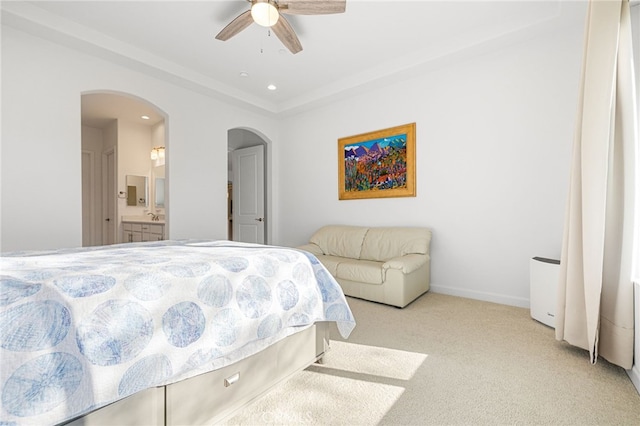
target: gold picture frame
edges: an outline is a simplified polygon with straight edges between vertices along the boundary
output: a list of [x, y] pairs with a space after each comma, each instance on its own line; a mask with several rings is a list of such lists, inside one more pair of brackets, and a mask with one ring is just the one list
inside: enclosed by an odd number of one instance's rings
[[415, 144], [416, 122], [403, 125], [338, 139], [339, 200], [397, 197], [416, 197], [415, 167]]

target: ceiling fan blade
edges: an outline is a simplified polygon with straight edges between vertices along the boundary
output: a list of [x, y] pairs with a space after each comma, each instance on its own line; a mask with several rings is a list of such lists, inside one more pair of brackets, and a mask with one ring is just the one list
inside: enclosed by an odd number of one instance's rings
[[280, 16], [276, 24], [271, 27], [271, 28], [283, 44], [294, 54], [298, 53], [302, 50], [302, 46], [298, 38], [293, 29], [287, 20], [282, 16]]
[[238, 16], [218, 33], [215, 38], [219, 40], [226, 41], [240, 32], [250, 25], [253, 21], [250, 10], [248, 10]]
[[283, 13], [295, 15], [307, 15], [330, 14], [344, 13], [346, 9], [346, 0], [283, 0], [278, 3], [278, 10]]

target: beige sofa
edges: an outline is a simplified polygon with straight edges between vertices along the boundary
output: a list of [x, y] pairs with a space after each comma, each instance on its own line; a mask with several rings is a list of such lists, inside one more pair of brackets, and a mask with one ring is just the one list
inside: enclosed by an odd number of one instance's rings
[[421, 295], [429, 290], [430, 280], [430, 249], [431, 231], [427, 228], [405, 227], [368, 227], [337, 225], [329, 225], [320, 229], [312, 235], [309, 243], [297, 248], [314, 254], [336, 279], [346, 295], [400, 307], [404, 307]]

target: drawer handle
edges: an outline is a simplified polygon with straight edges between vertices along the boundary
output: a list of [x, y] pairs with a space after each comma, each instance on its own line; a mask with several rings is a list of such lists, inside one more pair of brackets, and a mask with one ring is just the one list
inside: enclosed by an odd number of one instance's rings
[[240, 378], [240, 374], [239, 372], [229, 377], [224, 380], [224, 386], [227, 387], [228, 387], [236, 383]]

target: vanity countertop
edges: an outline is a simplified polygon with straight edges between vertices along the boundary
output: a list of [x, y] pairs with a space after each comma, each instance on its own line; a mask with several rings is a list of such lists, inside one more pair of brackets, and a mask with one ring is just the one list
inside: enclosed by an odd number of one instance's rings
[[155, 221], [150, 218], [152, 217], [148, 215], [146, 216], [122, 216], [122, 222], [132, 223], [136, 223], [155, 224], [164, 225], [165, 223], [164, 217], [159, 220]]

